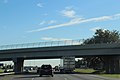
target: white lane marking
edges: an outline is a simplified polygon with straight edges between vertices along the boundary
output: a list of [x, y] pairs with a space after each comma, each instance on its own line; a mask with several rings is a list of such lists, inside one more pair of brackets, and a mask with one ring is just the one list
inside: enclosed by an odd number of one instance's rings
[[31, 79], [34, 80], [34, 78]]
[[64, 78], [64, 80], [69, 80], [66, 78]]

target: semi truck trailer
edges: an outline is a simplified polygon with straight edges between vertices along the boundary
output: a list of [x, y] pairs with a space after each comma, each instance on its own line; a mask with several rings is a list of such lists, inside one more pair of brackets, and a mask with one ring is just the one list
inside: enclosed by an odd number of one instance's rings
[[73, 71], [75, 68], [75, 57], [67, 56], [63, 57], [62, 57], [60, 61], [60, 72], [64, 73], [73, 72]]

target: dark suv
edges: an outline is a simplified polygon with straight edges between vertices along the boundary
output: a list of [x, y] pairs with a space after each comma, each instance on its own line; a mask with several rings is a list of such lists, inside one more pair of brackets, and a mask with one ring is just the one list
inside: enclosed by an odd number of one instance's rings
[[42, 65], [39, 71], [40, 78], [42, 75], [51, 75], [53, 78], [53, 73], [52, 66], [50, 65]]

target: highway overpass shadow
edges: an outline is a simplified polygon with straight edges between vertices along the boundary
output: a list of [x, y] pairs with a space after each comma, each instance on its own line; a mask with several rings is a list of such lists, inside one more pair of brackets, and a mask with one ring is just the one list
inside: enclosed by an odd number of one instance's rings
[[[36, 78], [40, 78], [39, 74], [36, 74], [32, 73], [34, 74], [29, 75], [31, 74], [20, 74], [22, 75], [26, 75], [24, 76], [19, 77], [19, 76], [13, 79], [17, 79], [22, 80], [23, 78], [26, 79], [24, 78], [29, 79], [34, 78], [32, 79]], [[43, 75], [42, 77], [44, 78], [45, 77], [52, 77], [49, 75]]]
[[[105, 71], [103, 70], [97, 70], [97, 71], [90, 73], [77, 72], [65, 72], [67, 73], [61, 72], [54, 72], [54, 74], [101, 74]], [[18, 74], [19, 75], [39, 75], [39, 73], [35, 72], [25, 72]], [[15, 75], [17, 75], [16, 73]]]
[[[74, 74], [78, 72], [65, 72], [67, 73], [61, 72], [52, 72], [55, 74]], [[23, 74], [27, 75], [27, 74], [31, 75], [36, 74], [40, 74], [36, 72], [23, 72], [18, 74], [22, 74], [23, 76]], [[17, 75], [17, 74], [16, 73], [16, 75]]]
[[22, 80], [22, 78], [38, 78], [40, 76], [38, 75], [27, 75], [29, 76], [17, 77], [13, 79], [18, 79]]
[[67, 73], [61, 72], [54, 72], [54, 74], [100, 74], [106, 71], [104, 70], [96, 70], [93, 72], [73, 72], [75, 71], [71, 72], [65, 72]]

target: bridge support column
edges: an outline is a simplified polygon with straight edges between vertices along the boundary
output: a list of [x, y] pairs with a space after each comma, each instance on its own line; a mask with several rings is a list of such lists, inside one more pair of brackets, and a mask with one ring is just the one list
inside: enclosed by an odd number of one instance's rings
[[118, 56], [117, 58], [116, 56], [115, 65], [115, 73], [120, 73], [120, 56]]
[[109, 66], [110, 62], [108, 58], [109, 57], [104, 57], [105, 63], [105, 67], [104, 65], [106, 73], [109, 73], [110, 71], [110, 64]]
[[105, 62], [105, 67], [106, 73], [112, 74], [119, 73], [120, 73], [120, 56], [109, 56], [104, 58]]
[[23, 71], [23, 67], [24, 59], [22, 58], [15, 58], [14, 60], [13, 58], [14, 66], [14, 72], [17, 73], [22, 73]]
[[111, 57], [111, 59], [109, 59], [109, 69], [110, 71], [108, 72], [112, 74], [115, 73], [115, 57]]

